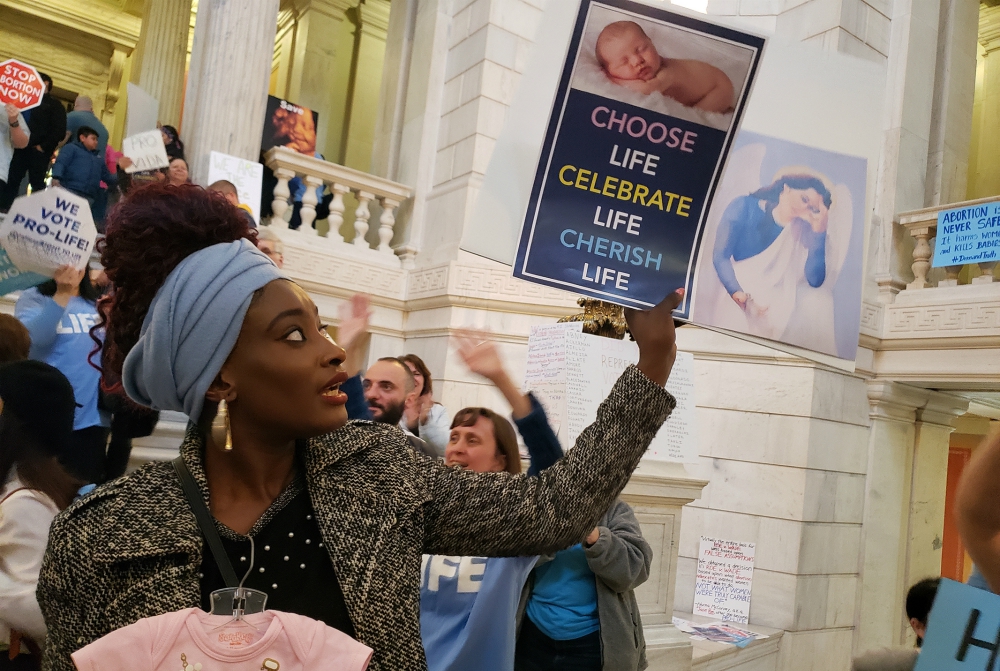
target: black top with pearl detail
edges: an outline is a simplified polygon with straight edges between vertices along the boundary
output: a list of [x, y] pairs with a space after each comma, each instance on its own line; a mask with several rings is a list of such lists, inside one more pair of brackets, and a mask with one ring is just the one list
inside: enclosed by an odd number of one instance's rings
[[[254, 566], [243, 586], [268, 593], [267, 608], [311, 617], [354, 637], [355, 633], [337, 577], [322, 539], [304, 483], [296, 481], [286, 489], [250, 531], [255, 547]], [[217, 522], [222, 541], [238, 578], [242, 578], [249, 566], [250, 556], [250, 538], [236, 533]], [[206, 543], [200, 578], [202, 609], [210, 611], [210, 592], [227, 587], [215, 560]]]

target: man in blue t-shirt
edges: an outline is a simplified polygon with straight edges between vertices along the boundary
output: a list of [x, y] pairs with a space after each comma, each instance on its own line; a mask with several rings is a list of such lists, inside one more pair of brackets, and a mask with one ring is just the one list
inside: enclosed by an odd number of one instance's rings
[[74, 141], [80, 128], [85, 126], [93, 129], [97, 132], [98, 140], [96, 149], [99, 156], [103, 159], [109, 136], [107, 129], [93, 111], [93, 104], [90, 97], [82, 95], [77, 97], [74, 106], [74, 111], [66, 115], [66, 135], [64, 141], [68, 143]]

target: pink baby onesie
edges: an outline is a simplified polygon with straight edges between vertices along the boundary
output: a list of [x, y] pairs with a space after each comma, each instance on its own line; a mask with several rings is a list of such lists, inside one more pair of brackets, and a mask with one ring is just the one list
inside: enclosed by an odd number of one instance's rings
[[372, 656], [372, 650], [349, 636], [318, 621], [299, 615], [271, 610], [246, 616], [245, 621], [257, 629], [242, 625], [218, 626], [231, 621], [229, 616], [209, 615], [197, 607], [143, 619], [109, 634], [71, 654], [78, 671], [222, 671], [226, 670], [257, 671], [316, 671], [324, 670], [365, 671]]

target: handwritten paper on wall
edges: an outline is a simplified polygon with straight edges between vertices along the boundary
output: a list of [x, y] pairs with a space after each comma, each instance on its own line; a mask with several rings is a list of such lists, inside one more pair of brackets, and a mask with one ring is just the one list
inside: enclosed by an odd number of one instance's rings
[[580, 333], [582, 328], [582, 322], [565, 323], [532, 327], [530, 332], [524, 386], [532, 392], [545, 409], [551, 427], [558, 437], [565, 442], [563, 433], [565, 424], [562, 420], [566, 412], [566, 334], [573, 332]]
[[[525, 387], [537, 395], [545, 408], [551, 423], [565, 449], [572, 447], [580, 433], [595, 420], [598, 408], [626, 367], [638, 361], [638, 347], [634, 342], [606, 338], [583, 333], [577, 323], [534, 328], [529, 340], [528, 369], [525, 379]], [[679, 352], [665, 389], [677, 399], [677, 406], [654, 439], [644, 459], [690, 463], [698, 461], [698, 448], [695, 430], [694, 379], [694, 357], [691, 353]]]
[[748, 624], [755, 551], [755, 543], [748, 543], [718, 539], [702, 536], [699, 550], [693, 613], [736, 623]]

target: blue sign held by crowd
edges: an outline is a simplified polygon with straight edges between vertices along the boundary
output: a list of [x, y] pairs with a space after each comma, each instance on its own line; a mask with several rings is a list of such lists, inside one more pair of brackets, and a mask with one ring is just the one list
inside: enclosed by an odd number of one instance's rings
[[954, 266], [972, 263], [997, 261], [1000, 257], [1000, 203], [987, 203], [947, 211], [939, 212], [934, 257], [932, 267]]
[[0, 296], [35, 286], [47, 280], [48, 278], [37, 273], [20, 271], [13, 263], [4, 249], [0, 248]]
[[1000, 597], [987, 591], [942, 578], [929, 618], [927, 633], [914, 671], [996, 671], [1000, 657]]

